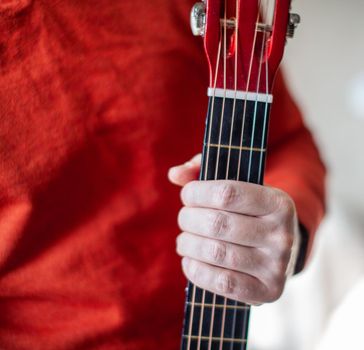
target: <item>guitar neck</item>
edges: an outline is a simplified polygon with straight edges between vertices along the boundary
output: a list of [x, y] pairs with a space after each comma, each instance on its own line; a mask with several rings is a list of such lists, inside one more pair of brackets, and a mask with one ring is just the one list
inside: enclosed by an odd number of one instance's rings
[[263, 180], [266, 150], [267, 140], [267, 131], [270, 107], [270, 95], [256, 94], [251, 94], [251, 100], [212, 96], [209, 99], [209, 104], [204, 141], [203, 153], [200, 180], [234, 180], [262, 184]]
[[[271, 95], [236, 93], [231, 91], [217, 94], [216, 90], [211, 89], [211, 93], [206, 123], [200, 180], [234, 180], [262, 184], [264, 172], [267, 142], [268, 124], [271, 99]], [[219, 350], [245, 350], [247, 343], [250, 306], [212, 293], [199, 288], [189, 282], [187, 288], [187, 293], [185, 307], [185, 319], [183, 329], [181, 349], [186, 350], [214, 349]]]

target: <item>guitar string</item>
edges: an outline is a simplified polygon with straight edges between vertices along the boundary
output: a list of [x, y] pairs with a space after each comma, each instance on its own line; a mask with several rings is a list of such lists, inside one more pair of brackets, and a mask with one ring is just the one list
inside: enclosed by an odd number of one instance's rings
[[[253, 128], [251, 138], [252, 139], [251, 144], [251, 148], [253, 145], [255, 133], [255, 128], [257, 112], [258, 96], [260, 84], [262, 65], [263, 55], [266, 42], [267, 38], [266, 35], [266, 31], [264, 31], [263, 36], [260, 55], [259, 68], [257, 85], [256, 90], [256, 95], [257, 93], [255, 104], [254, 115]], [[265, 126], [267, 115], [267, 108], [269, 95], [268, 94], [268, 62], [267, 58], [265, 63], [266, 77], [266, 96], [265, 111], [263, 131], [263, 136], [265, 133]], [[251, 149], [250, 154], [248, 170], [248, 182], [250, 181], [251, 165], [252, 151]], [[243, 331], [245, 340], [247, 338], [247, 334], [245, 334], [247, 324], [244, 316]], [[265, 1], [262, 8], [266, 3], [265, 11], [263, 15], [263, 21], [267, 17], [268, 5]], [[261, 175], [261, 166], [258, 173], [258, 181], [260, 181]], [[246, 349], [247, 343], [242, 344], [242, 350]], [[264, 144], [264, 136], [262, 142], [262, 149]], [[263, 152], [261, 152], [260, 159], [261, 161]], [[260, 12], [260, 6], [259, 8], [259, 14]]]
[[[223, 56], [224, 58], [223, 66], [224, 86], [224, 94], [222, 108], [220, 118], [220, 125], [218, 146], [217, 153], [217, 162], [215, 166], [215, 173], [214, 178], [216, 181], [218, 173], [217, 174], [218, 169], [219, 159], [221, 140], [221, 135], [223, 119], [222, 117], [224, 113], [226, 94], [226, 52], [227, 44], [226, 46], [227, 29], [226, 25], [227, 15], [227, 1], [225, 0], [224, 5], [224, 44], [223, 48], [224, 52]], [[215, 317], [216, 307], [216, 294], [212, 292], [212, 304], [210, 321], [210, 325], [208, 341], [208, 348], [210, 349], [212, 344], [213, 334], [213, 329]], [[211, 143], [211, 136], [209, 139], [209, 143]], [[221, 38], [221, 31], [220, 36]]]
[[[222, 112], [221, 114], [223, 115], [225, 102], [226, 88], [226, 26], [224, 26], [224, 98]], [[209, 138], [211, 141], [211, 129], [212, 123], [214, 102], [216, 87], [216, 82], [217, 74], [219, 67], [219, 62], [216, 67], [215, 76], [214, 87], [214, 91], [212, 101], [210, 117], [210, 123]], [[200, 316], [200, 332], [199, 336], [198, 349], [200, 349], [201, 339], [201, 335], [203, 315], [203, 307]], [[205, 181], [207, 178], [208, 165], [209, 159], [209, 155], [207, 159], [205, 171]], [[219, 157], [217, 157], [217, 165], [215, 171], [215, 179], [217, 179], [217, 173], [218, 167]], [[190, 320], [190, 329], [189, 333], [192, 334], [192, 330], [193, 316]], [[218, 146], [221, 144], [221, 133], [222, 125], [220, 125], [220, 133]], [[254, 45], [252, 51], [252, 56], [255, 48], [256, 36], [256, 32], [255, 30]], [[237, 57], [237, 43], [238, 41], [236, 36], [235, 40], [236, 48], [236, 59]], [[252, 58], [251, 60], [249, 70], [249, 77], [251, 72], [252, 66]], [[195, 302], [195, 286], [193, 286], [193, 298]], [[236, 91], [236, 83], [235, 88], [234, 109], [235, 111]], [[225, 14], [224, 19], [226, 24], [226, 0], [225, 1]], [[221, 40], [219, 46], [218, 61], [220, 56]], [[205, 290], [203, 290], [203, 305], [205, 300]], [[236, 307], [234, 313], [234, 328], [235, 326]], [[223, 317], [223, 322], [222, 331], [224, 330], [224, 326], [225, 314]], [[191, 340], [189, 336], [188, 350], [190, 348]], [[213, 305], [215, 305], [216, 294], [213, 299]], [[237, 73], [236, 68], [237, 64], [235, 62], [235, 77]], [[209, 154], [209, 144], [207, 148], [207, 154]], [[191, 317], [193, 314], [193, 306], [192, 304]], [[229, 162], [230, 160], [230, 153], [231, 151], [229, 147]], [[211, 338], [209, 341], [209, 349], [211, 344]], [[220, 350], [222, 349], [222, 343], [220, 343]], [[250, 78], [248, 78], [248, 82], [247, 87], [249, 86], [249, 82]], [[229, 167], [227, 167], [227, 174], [229, 170]], [[214, 323], [212, 319], [211, 327]], [[218, 149], [218, 154], [220, 153], [220, 149]], [[226, 306], [226, 297], [224, 303]], [[223, 118], [221, 116], [221, 124]], [[210, 329], [210, 337], [212, 333]], [[230, 128], [232, 129], [233, 122]], [[260, 7], [260, 1], [259, 2], [259, 9]], [[236, 8], [238, 10], [238, 4]], [[234, 116], [234, 110], [232, 115]], [[262, 160], [262, 154], [261, 156], [261, 162]], [[225, 312], [226, 307], [224, 307]], [[236, 29], [236, 33], [238, 32]], [[231, 144], [231, 138], [230, 141]], [[240, 165], [239, 168], [240, 171]]]
[[228, 154], [226, 171], [225, 180], [229, 179], [229, 171], [230, 165], [231, 151], [233, 132], [233, 128], [235, 120], [235, 114], [237, 95], [237, 69], [238, 47], [238, 43], [239, 35], [238, 37], [239, 27], [239, 0], [236, 0], [235, 26], [235, 47], [234, 70], [234, 95], [232, 113], [232, 119], [230, 129]]
[[[252, 148], [254, 144], [255, 136], [255, 131], [257, 118], [258, 106], [258, 95], [261, 81], [261, 75], [263, 59], [263, 55], [265, 46], [266, 36], [266, 31], [263, 31], [263, 38], [261, 48], [259, 66], [257, 83], [256, 90], [256, 96], [254, 108], [254, 115], [252, 127], [251, 140], [249, 156], [247, 182], [250, 182], [251, 173], [252, 161], [253, 153]], [[266, 10], [261, 18], [266, 18], [267, 16]]]
[[[221, 27], [220, 29], [220, 40], [218, 46], [218, 50], [217, 54], [215, 74], [213, 86], [213, 91], [211, 100], [210, 111], [208, 118], [209, 120], [208, 140], [211, 141], [212, 126], [212, 122], [214, 111], [214, 104], [216, 92], [216, 87], [219, 68], [220, 63], [221, 47]], [[196, 286], [192, 283], [192, 302], [190, 306], [190, 315], [189, 324], [188, 341], [187, 350], [190, 350], [191, 346], [192, 328], [193, 323], [194, 319], [194, 308], [196, 301]], [[203, 175], [202, 174], [202, 179], [207, 180], [207, 177], [209, 164], [210, 142], [208, 142], [206, 153], [206, 158], [205, 171]], [[198, 345], [201, 341], [201, 337], [202, 327], [200, 326]], [[203, 290], [203, 302], [205, 299], [205, 290]], [[200, 325], [202, 321], [200, 319]]]
[[[221, 48], [221, 43], [222, 29], [220, 25], [220, 37], [218, 54], [218, 58], [216, 68], [215, 67], [216, 72], [214, 84], [214, 89], [213, 93], [212, 106], [214, 106], [216, 90], [217, 79], [220, 66]], [[205, 306], [206, 296], [206, 291], [207, 290], [203, 289], [201, 313], [200, 316], [200, 324], [199, 335], [202, 334], [202, 330], [204, 310]], [[211, 142], [212, 128], [214, 113], [211, 113], [209, 128], [208, 147], [210, 147]], [[215, 313], [216, 296], [214, 293], [213, 296], [211, 311], [211, 317], [213, 320]], [[212, 338], [212, 333], [213, 329], [212, 328], [213, 322], [211, 322], [208, 341], [209, 345], [209, 348], [211, 348]], [[209, 156], [206, 163], [205, 181], [208, 177], [207, 172], [209, 165]], [[201, 336], [197, 345], [200, 347], [201, 343]], [[226, 41], [224, 44], [225, 47], [224, 50], [226, 49]]]
[[[239, 26], [239, 22], [240, 6], [239, 0], [236, 0], [235, 11], [235, 48], [234, 71], [234, 95], [232, 113], [232, 118], [230, 130], [228, 155], [225, 180], [229, 180], [230, 162], [232, 146], [232, 142], [233, 132], [235, 120], [235, 114], [237, 98], [237, 74], [238, 52]], [[235, 300], [234, 305], [235, 307], [233, 313], [233, 318], [231, 328], [231, 339], [235, 339], [236, 318], [238, 302]], [[230, 345], [230, 350], [233, 350], [234, 343], [232, 341]]]
[[245, 341], [244, 345], [243, 343], [242, 346], [242, 350], [244, 350], [246, 348], [247, 344], [247, 337], [246, 330], [247, 324], [250, 314], [250, 305], [249, 307], [245, 312], [244, 310], [244, 315], [242, 329], [242, 336]]
[[[235, 94], [233, 103], [232, 120], [230, 127], [230, 133], [228, 157], [228, 161], [230, 163], [231, 152], [232, 138], [232, 134], [234, 119], [236, 103], [237, 83], [237, 45], [238, 41], [235, 37], [235, 56], [234, 79], [234, 86]], [[224, 334], [225, 326], [226, 312], [227, 298], [224, 298], [224, 306], [223, 310], [221, 330], [220, 339], [219, 350], [222, 350], [223, 346], [223, 341], [222, 341]], [[218, 145], [222, 144], [221, 143], [221, 137], [222, 125], [224, 117], [225, 96], [226, 92], [226, 69], [224, 69], [224, 95], [220, 128], [220, 132]], [[235, 301], [234, 319], [233, 323], [232, 332], [236, 327], [236, 312], [237, 302]], [[254, 54], [256, 43], [257, 28], [255, 25], [255, 37], [254, 44], [252, 48], [252, 55]], [[220, 149], [218, 149], [217, 161], [217, 165], [215, 171], [215, 179], [217, 179], [217, 174], [219, 159], [219, 153]], [[258, 22], [260, 10], [261, 2], [260, 0], [259, 2], [257, 14], [257, 18], [256, 22]], [[237, 19], [238, 10], [239, 10], [238, 2], [237, 0], [235, 9], [236, 13], [235, 18]], [[224, 48], [224, 62], [226, 65], [226, 42]], [[229, 166], [228, 162], [226, 172], [226, 179], [228, 178]], [[224, 37], [225, 42], [226, 40], [226, 28], [225, 26]], [[235, 33], [239, 32], [236, 23]], [[249, 68], [249, 74], [251, 73], [252, 63]], [[260, 80], [260, 70], [259, 72], [259, 82]], [[247, 317], [245, 312], [244, 319]], [[261, 50], [263, 53], [263, 46]], [[226, 17], [224, 22], [226, 23]], [[232, 342], [230, 345], [233, 346]], [[243, 331], [245, 334], [245, 329]], [[226, 0], [225, 5], [226, 7]]]
[[[229, 146], [233, 145], [232, 144], [232, 134], [235, 115], [236, 102], [237, 86], [237, 67], [238, 45], [238, 39], [239, 7], [239, 1], [237, 0], [236, 3], [236, 37], [235, 58], [234, 81], [234, 86], [235, 94], [233, 102], [232, 121], [230, 131]], [[254, 38], [251, 53], [246, 90], [246, 97], [247, 99], [248, 90], [249, 88], [252, 69], [254, 53], [256, 46], [257, 31], [255, 27]], [[236, 331], [236, 321], [238, 301], [234, 301], [234, 306], [235, 306], [234, 310], [232, 326], [232, 339]], [[246, 338], [245, 333], [245, 327], [249, 312], [249, 309], [243, 311], [244, 318], [243, 335], [244, 340]], [[228, 178], [229, 168], [230, 167], [231, 147], [229, 147], [228, 155], [228, 159], [227, 174], [226, 178]], [[239, 160], [237, 172], [237, 180], [239, 180], [240, 174], [240, 162], [242, 150], [239, 153]], [[258, 6], [258, 10], [256, 22], [258, 22], [259, 18], [259, 13], [261, 5], [261, 0], [259, 0]], [[243, 116], [243, 120], [245, 120], [246, 106], [246, 99], [245, 100]], [[242, 127], [242, 133], [241, 140], [243, 136], [244, 126], [244, 121]], [[233, 350], [233, 342], [230, 345], [230, 350]], [[246, 345], [242, 344], [243, 348]]]
[[215, 309], [216, 299], [216, 295], [214, 292], [212, 295], [213, 299], [212, 304], [213, 304], [211, 317], [210, 326], [209, 334], [208, 349], [211, 349], [212, 343], [213, 327], [214, 323]]
[[[240, 141], [240, 145], [243, 146], [243, 139], [244, 135], [245, 123], [247, 107], [247, 102], [246, 104], [249, 89], [251, 76], [253, 65], [254, 53], [256, 46], [257, 34], [258, 32], [256, 27], [255, 26], [254, 33], [254, 38], [253, 43], [250, 60], [248, 75], [246, 87], [245, 97], [245, 101], [243, 111], [243, 118], [241, 134]], [[235, 180], [239, 180], [240, 176], [240, 170], [241, 164], [242, 152], [239, 152], [239, 156], [237, 174], [237, 179]], [[258, 23], [260, 15], [261, 1], [263, 0], [259, 0], [258, 6], [258, 10], [257, 15], [256, 24]]]
[[[240, 5], [239, 0], [236, 0], [236, 12], [235, 17], [236, 21], [235, 28], [235, 51], [234, 74], [234, 94], [232, 114], [232, 120], [230, 130], [229, 142], [229, 146], [227, 164], [226, 179], [229, 179], [230, 160], [231, 156], [231, 151], [233, 132], [234, 124], [235, 120], [235, 116], [237, 89], [238, 89], [237, 84], [237, 66], [238, 50], [239, 28], [239, 23]], [[236, 321], [238, 301], [235, 301], [234, 304], [235, 307], [233, 313], [233, 319], [231, 327], [231, 338], [234, 339], [236, 332]], [[230, 345], [230, 350], [233, 350], [234, 343], [232, 341]], [[245, 309], [243, 312], [246, 313]]]
[[[236, 103], [237, 83], [237, 47], [238, 39], [236, 36], [235, 41], [235, 56], [234, 79], [234, 86], [235, 94], [233, 103], [232, 120], [230, 127], [230, 133], [229, 146], [233, 145], [232, 144], [232, 133], [234, 121]], [[220, 129], [218, 146], [221, 144], [221, 139], [222, 125], [224, 117], [225, 96], [226, 92], [226, 25], [224, 28], [224, 79], [224, 95], [222, 111]], [[219, 350], [222, 350], [223, 344], [222, 340], [223, 338], [225, 327], [226, 312], [227, 298], [224, 298], [224, 304], [221, 329]], [[226, 173], [226, 179], [228, 178], [229, 166], [230, 159], [231, 155], [231, 147], [229, 147], [228, 156], [228, 161]], [[236, 327], [236, 312], [237, 302], [235, 302], [234, 319], [232, 329], [233, 332]], [[217, 159], [217, 163], [215, 171], [215, 179], [217, 179], [217, 172], [218, 168], [219, 158], [220, 149], [218, 149]], [[254, 44], [252, 48], [252, 55], [254, 54], [256, 43], [256, 27], [255, 32]], [[237, 0], [236, 5], [236, 15], [235, 17], [237, 20], [238, 16], [239, 5]], [[261, 1], [259, 1], [257, 19], [257, 22], [259, 18], [260, 6]], [[249, 75], [250, 75], [252, 67], [252, 59], [250, 60]], [[236, 23], [235, 33], [238, 33], [238, 29], [237, 25], [238, 21]], [[226, 24], [226, 7], [225, 7], [225, 16], [224, 21]], [[247, 317], [244, 315], [244, 319]], [[230, 345], [233, 346], [232, 342]], [[226, 1], [225, 2], [225, 6], [226, 6]], [[212, 322], [213, 325], [213, 319]], [[245, 332], [245, 330], [242, 331]]]
[[[224, 112], [225, 112], [226, 92], [226, 75], [227, 53], [227, 47], [226, 43], [227, 39], [227, 0], [225, 0], [224, 21], [224, 56], [223, 54], [224, 60], [224, 74], [223, 85], [224, 93], [220, 118], [219, 135], [217, 155], [217, 160], [215, 170], [215, 181], [218, 177], [218, 171], [219, 167], [220, 157], [221, 142], [223, 125], [225, 117]], [[224, 297], [223, 300], [224, 306], [222, 312], [222, 316], [219, 346], [219, 350], [222, 350], [223, 343], [222, 339], [224, 338], [225, 318], [226, 312], [227, 298]], [[212, 324], [213, 322], [215, 320], [212, 320]]]
[[[265, 105], [264, 120], [262, 137], [261, 146], [263, 149], [266, 136], [267, 125], [268, 111], [269, 101], [269, 97], [268, 68], [268, 60], [266, 60], [266, 64], [265, 68], [266, 72], [266, 100]], [[258, 182], [261, 183], [262, 181], [263, 163], [263, 153], [262, 151], [260, 155], [259, 168], [259, 172], [258, 170], [259, 177]]]

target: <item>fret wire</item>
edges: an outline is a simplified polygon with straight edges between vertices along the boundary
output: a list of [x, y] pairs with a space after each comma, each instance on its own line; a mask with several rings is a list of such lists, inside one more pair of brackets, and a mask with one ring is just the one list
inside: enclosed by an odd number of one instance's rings
[[[224, 60], [223, 63], [224, 87], [224, 91], [226, 92], [226, 60], [227, 38], [227, 30], [224, 26], [224, 37], [223, 48], [224, 52], [223, 55]], [[219, 139], [218, 143], [220, 146], [221, 142], [222, 132], [224, 121], [225, 102], [226, 98], [226, 94], [224, 93], [222, 107], [220, 116]], [[214, 179], [217, 180], [219, 167], [220, 153], [221, 147], [217, 147], [217, 157], [215, 167], [215, 174]], [[215, 316], [215, 307], [212, 312], [211, 325], [210, 330], [213, 329], [214, 320]], [[224, 17], [226, 21], [227, 18], [227, 0], [225, 0], [224, 13]], [[214, 297], [212, 303], [215, 304], [216, 302], [216, 296], [214, 293]], [[202, 337], [199, 337], [199, 345], [201, 342]], [[208, 143], [211, 144], [211, 134]], [[210, 347], [211, 340], [209, 340], [209, 349]], [[202, 300], [203, 304], [205, 303], [205, 300]], [[210, 333], [209, 336], [211, 337], [213, 334]], [[202, 306], [201, 310], [204, 308]], [[207, 178], [204, 179], [207, 180]]]
[[[209, 127], [208, 138], [209, 142], [211, 141], [212, 127], [214, 115], [214, 106], [215, 96], [216, 86], [219, 68], [220, 59], [221, 45], [221, 39], [220, 39], [218, 48], [217, 61], [216, 67], [215, 70], [214, 87], [212, 99], [211, 104], [211, 113], [209, 119]], [[207, 147], [207, 157], [205, 166], [204, 179], [201, 172], [200, 175], [200, 179], [203, 180], [207, 180], [207, 177], [209, 165], [209, 159], [210, 147]], [[204, 303], [206, 299], [204, 299], [206, 294], [205, 290], [204, 290], [202, 302]], [[190, 339], [188, 340], [189, 344], [189, 345], [187, 350], [190, 350]], [[193, 286], [194, 290], [195, 290], [196, 286]], [[221, 26], [220, 28], [220, 35], [221, 33]], [[195, 298], [193, 298], [194, 303], [195, 302]], [[199, 345], [201, 341], [202, 340], [199, 340]], [[212, 315], [214, 315], [214, 312], [212, 312]]]
[[[199, 338], [200, 338], [198, 342], [198, 349], [196, 350], [200, 350], [201, 341], [200, 341], [202, 334], [203, 319], [204, 315], [204, 311], [205, 297], [206, 292], [207, 291], [203, 290], [202, 296], [202, 300], [201, 298], [202, 303], [199, 303], [199, 304], [204, 307], [201, 307], [200, 317], [199, 326]], [[195, 307], [197, 306], [195, 302]]]
[[249, 306], [247, 311], [243, 313], [243, 320], [242, 335], [243, 339], [247, 339], [247, 326], [248, 326], [247, 322], [249, 321], [250, 311], [250, 306]]
[[[223, 311], [222, 321], [220, 337], [222, 339], [224, 338], [226, 317], [226, 313], [227, 307], [226, 309], [227, 303], [227, 299], [225, 296], [224, 300], [224, 304]], [[223, 339], [220, 343], [219, 350], [222, 350], [223, 346]]]
[[196, 307], [200, 306], [213, 307], [230, 309], [243, 310], [248, 310], [249, 308], [249, 306], [244, 306], [226, 305], [226, 306], [223, 304], [211, 304], [203, 303], [205, 304], [200, 303], [188, 302], [185, 304], [189, 305], [193, 305]]
[[237, 343], [242, 344], [244, 344], [248, 341], [245, 339], [225, 338], [216, 337], [200, 336], [202, 337], [191, 335], [183, 335], [183, 338], [188, 339], [194, 340], [198, 340], [200, 339], [206, 341], [217, 341]]
[[[261, 146], [262, 148], [265, 141], [266, 135], [267, 122], [268, 114], [268, 108], [269, 106], [268, 99], [265, 104], [264, 120], [263, 125], [262, 139]], [[258, 183], [260, 184], [262, 183], [262, 179], [263, 159], [263, 154], [260, 155], [259, 166], [258, 174], [259, 176]], [[268, 63], [267, 60], [265, 65], [266, 77], [266, 93], [268, 97]]]
[[[201, 318], [200, 321], [200, 326], [199, 335], [197, 336], [192, 335], [193, 331], [192, 326], [190, 321], [190, 331], [188, 336], [184, 335], [183, 337], [188, 339], [188, 350], [190, 350], [191, 340], [199, 341], [199, 349], [200, 347], [200, 340], [209, 341], [209, 348], [211, 348], [211, 342], [219, 341], [221, 350], [221, 341], [225, 342], [229, 342], [233, 345], [234, 343], [241, 344], [244, 349], [247, 341], [245, 336], [247, 328], [247, 324], [249, 317], [250, 306], [239, 306], [237, 302], [233, 305], [226, 305], [226, 298], [224, 298], [224, 305], [215, 303], [216, 299], [216, 294], [213, 294], [213, 304], [206, 304], [204, 296], [202, 299], [202, 303], [196, 303], [196, 297], [195, 290], [196, 288], [193, 284], [193, 302], [189, 302], [186, 304], [190, 306], [189, 311], [193, 314], [195, 310], [197, 315], [200, 310], [200, 318], [203, 314], [202, 312], [204, 306], [214, 308], [205, 312], [211, 312], [213, 320], [215, 308], [220, 313], [222, 308], [225, 313], [234, 309], [234, 319], [231, 334], [231, 338], [229, 338], [230, 334], [226, 334], [225, 330], [223, 329], [220, 337], [215, 337], [210, 332], [210, 337], [204, 336], [201, 333]], [[253, 148], [254, 138], [254, 133], [255, 123], [253, 123], [253, 138], [251, 144], [252, 147], [243, 146], [241, 141], [241, 147], [232, 145], [231, 133], [230, 136], [229, 145], [222, 145], [220, 141], [217, 143], [211, 143], [211, 130], [212, 120], [214, 116], [214, 107], [215, 93], [213, 94], [210, 118], [209, 137], [210, 135], [209, 143], [205, 143], [207, 150], [207, 165], [206, 162], [202, 174], [205, 173], [205, 180], [207, 180], [207, 176], [210, 158], [209, 155], [210, 148], [217, 148], [217, 164], [214, 170], [215, 174], [215, 178], [217, 178], [217, 173], [219, 171], [220, 150], [229, 150], [228, 161], [228, 165], [230, 161], [230, 154], [231, 150], [235, 150], [239, 151], [239, 165], [237, 169], [238, 175], [236, 180], [240, 180], [239, 172], [240, 174], [240, 163], [243, 151], [250, 151], [250, 156], [248, 169], [249, 173], [248, 177], [250, 177], [250, 173], [252, 164], [252, 152], [259, 152], [260, 156], [258, 176], [261, 177], [261, 172], [263, 157], [267, 149], [262, 147], [265, 141], [263, 130], [263, 139], [261, 140], [262, 146], [254, 144]], [[243, 104], [244, 108], [242, 126], [242, 133], [244, 133], [245, 119], [247, 106], [247, 102]], [[235, 325], [235, 314], [238, 310], [242, 311], [239, 316], [239, 325]], [[243, 339], [235, 339], [236, 336], [240, 336], [240, 330], [243, 330], [244, 334]], [[222, 112], [221, 122], [223, 121], [225, 100], [224, 97]], [[251, 66], [250, 68], [247, 87], [249, 87]], [[225, 173], [228, 174], [229, 168], [228, 166]], [[240, 322], [243, 321], [244, 326], [241, 327]], [[255, 47], [255, 42], [256, 38], [255, 36], [253, 47]], [[214, 85], [214, 90], [216, 90], [216, 81]], [[213, 329], [213, 322], [211, 322], [211, 329]], [[221, 141], [221, 128], [220, 126], [220, 139]], [[198, 306], [201, 306], [201, 310], [197, 309]], [[235, 115], [233, 107], [233, 117]], [[264, 118], [264, 127], [266, 126]], [[205, 290], [203, 290], [203, 294], [205, 294]], [[235, 126], [232, 123], [231, 127]], [[234, 106], [235, 104], [235, 98], [234, 100]], [[235, 156], [235, 152], [232, 154]], [[228, 336], [225, 339], [224, 336]], [[261, 0], [259, 0], [260, 5]], [[243, 135], [241, 135], [242, 139]], [[253, 55], [253, 48], [252, 50]]]
[[[237, 313], [238, 303], [239, 302], [235, 301], [234, 309], [233, 320], [231, 330], [231, 338], [234, 338], [236, 331], [236, 319]], [[230, 348], [230, 350], [233, 350], [233, 343], [231, 343]], [[245, 305], [244, 307], [243, 306], [244, 310], [246, 309]]]
[[[218, 178], [218, 174], [220, 157], [222, 135], [222, 131], [224, 123], [225, 115], [224, 110], [225, 112], [226, 92], [226, 69], [227, 57], [226, 53], [227, 47], [227, 29], [225, 25], [224, 30], [224, 67], [223, 65], [224, 71], [224, 94], [222, 107], [221, 112], [221, 116], [219, 132], [219, 138], [217, 152], [217, 162], [215, 168], [215, 180], [219, 179]], [[224, 335], [223, 333], [225, 317], [225, 313], [226, 309], [224, 308], [223, 307], [222, 326], [221, 325], [222, 330], [221, 337], [225, 336]], [[224, 12], [224, 16], [225, 22], [227, 19], [227, 0], [225, 0]], [[222, 342], [220, 342], [219, 350], [222, 350]], [[224, 298], [224, 303], [226, 306], [226, 298]], [[214, 319], [212, 319], [212, 322], [214, 322]], [[214, 303], [214, 305], [216, 300], [215, 298]], [[211, 144], [211, 139], [209, 141]]]
[[[190, 311], [189, 329], [189, 334], [192, 334], [193, 321], [194, 313], [194, 307], [192, 304], [192, 307]], [[194, 285], [193, 284], [192, 299], [195, 300], [196, 292], [196, 286]], [[191, 343], [191, 339], [188, 339], [188, 349], [190, 349]]]
[[[238, 52], [238, 43], [239, 23], [238, 19], [239, 19], [238, 14], [236, 15], [237, 21], [235, 35], [236, 35], [235, 42], [235, 48], [236, 54], [235, 52], [234, 73], [234, 84], [235, 94], [233, 103], [232, 118], [230, 130], [228, 157], [226, 173], [225, 179], [228, 180], [230, 167], [231, 150], [234, 149], [232, 143], [233, 137], [233, 133], [235, 118], [236, 101], [237, 93], [237, 74]], [[234, 335], [236, 327], [236, 316], [238, 304], [236, 300], [233, 309], [234, 309], [233, 322], [231, 326], [231, 338], [234, 338]], [[233, 350], [233, 342], [231, 342], [230, 350]], [[225, 308], [229, 309], [231, 305], [225, 305]], [[238, 9], [238, 4], [236, 1], [236, 12]], [[240, 152], [243, 151], [239, 149]], [[261, 151], [261, 156], [263, 153]]]
[[[254, 110], [254, 115], [252, 128], [251, 141], [251, 147], [253, 147], [254, 143], [255, 132], [257, 116], [258, 108], [258, 99], [256, 98]], [[247, 182], [250, 182], [251, 174], [251, 169], [253, 153], [254, 152], [250, 151], [249, 161], [248, 170]], [[260, 58], [260, 62], [262, 62], [263, 61], [264, 45], [266, 38], [266, 34], [264, 31], [263, 38], [261, 47]], [[257, 82], [256, 92], [258, 93], [259, 91], [259, 87], [261, 80], [261, 73], [262, 65], [259, 65], [258, 77]], [[259, 11], [260, 9], [260, 3], [259, 5]]]
[[[235, 48], [234, 69], [234, 97], [233, 101], [232, 118], [230, 129], [229, 145], [231, 148], [232, 144], [233, 133], [235, 118], [236, 101], [237, 95], [237, 80], [238, 74], [237, 76], [238, 54], [238, 44], [239, 26], [239, 22], [238, 5], [237, 0], [236, 1], [236, 27], [234, 32], [235, 36]], [[230, 147], [228, 154], [228, 158], [227, 162], [225, 179], [228, 180], [229, 176], [230, 161], [231, 153], [231, 149]]]
[[251, 147], [241, 146], [227, 145], [210, 143], [206, 143], [203, 145], [210, 147], [227, 149], [231, 149], [243, 151], [249, 151], [249, 152], [253, 151], [258, 152], [262, 152], [262, 153], [266, 152], [266, 148]]
[[214, 322], [213, 321], [215, 316], [216, 304], [216, 295], [217, 294], [213, 293], [213, 297], [212, 306], [213, 304], [212, 311], [210, 321], [210, 326], [208, 344], [208, 349], [211, 349], [212, 342], [213, 330], [213, 326]]

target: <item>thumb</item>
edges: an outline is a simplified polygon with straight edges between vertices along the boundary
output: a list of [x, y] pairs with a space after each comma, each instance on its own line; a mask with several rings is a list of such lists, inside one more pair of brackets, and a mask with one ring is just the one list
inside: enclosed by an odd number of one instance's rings
[[185, 186], [188, 182], [193, 181], [198, 179], [201, 163], [201, 154], [197, 154], [199, 155], [194, 156], [191, 160], [181, 165], [170, 168], [168, 173], [168, 177], [171, 183], [181, 186]]

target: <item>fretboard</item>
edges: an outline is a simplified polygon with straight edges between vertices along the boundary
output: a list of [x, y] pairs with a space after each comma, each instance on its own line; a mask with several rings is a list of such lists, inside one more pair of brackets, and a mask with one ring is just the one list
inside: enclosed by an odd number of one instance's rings
[[[219, 180], [228, 179], [263, 184], [263, 180], [267, 142], [268, 124], [270, 103], [253, 99], [248, 101], [224, 97], [210, 97], [205, 132], [200, 180]], [[185, 317], [183, 328], [181, 350], [245, 350], [247, 345], [250, 306], [240, 302], [234, 301], [201, 289], [189, 282], [186, 290]]]

